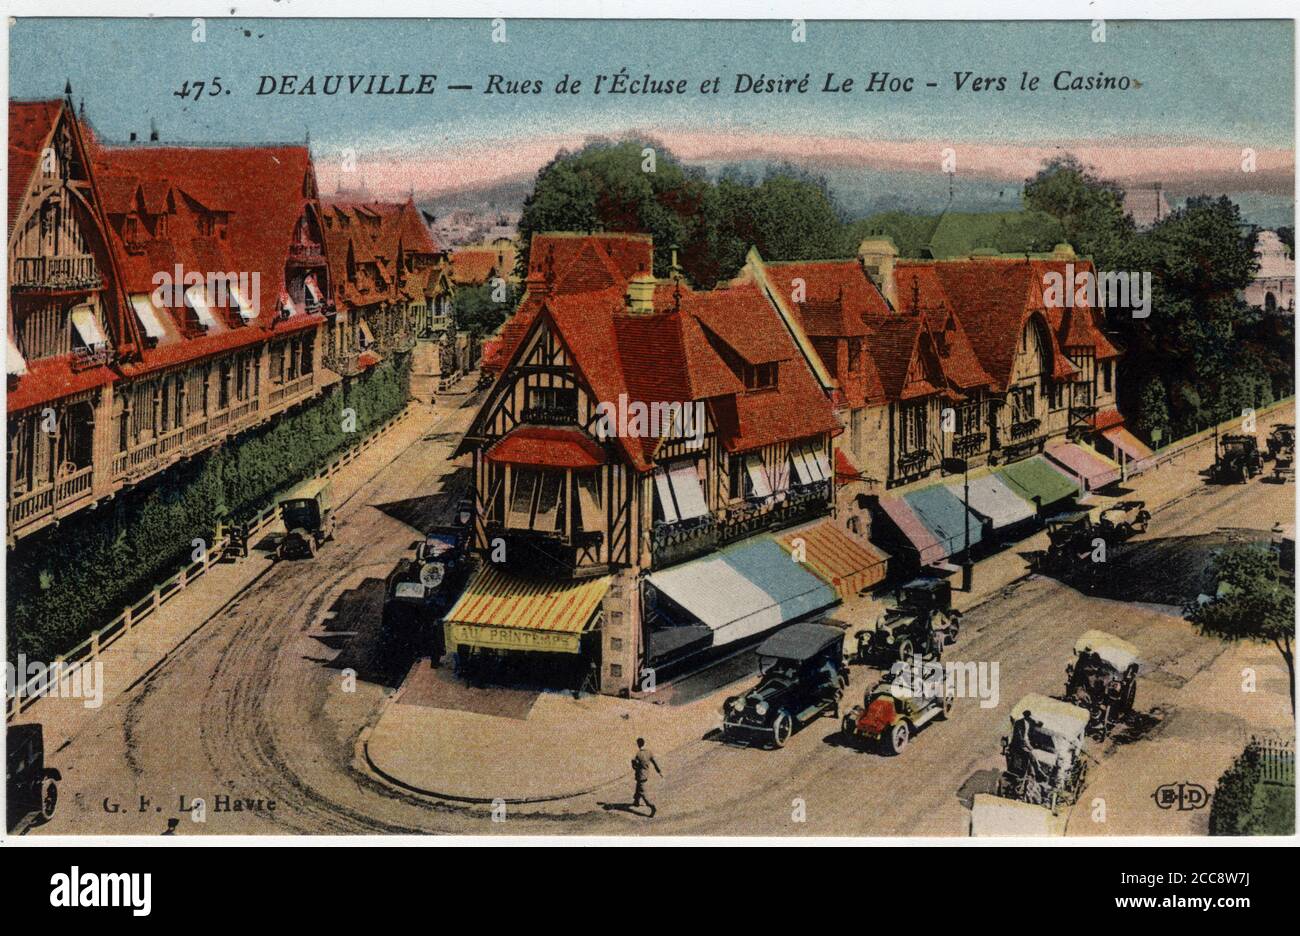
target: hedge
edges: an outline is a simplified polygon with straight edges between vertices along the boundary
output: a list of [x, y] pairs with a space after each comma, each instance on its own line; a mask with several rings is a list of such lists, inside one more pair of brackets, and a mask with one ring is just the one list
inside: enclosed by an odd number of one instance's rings
[[1295, 830], [1295, 785], [1264, 781], [1259, 746], [1252, 742], [1220, 778], [1212, 799], [1209, 821], [1210, 835], [1293, 835]]
[[[370, 430], [400, 412], [409, 397], [409, 355], [384, 362], [296, 410], [244, 432], [227, 443], [158, 474], [95, 509], [83, 509], [57, 525], [20, 541], [8, 558], [7, 594], [8, 654], [12, 663], [21, 652], [31, 659], [50, 660], [72, 648], [190, 560], [194, 538], [213, 543], [217, 522], [247, 519], [274, 501], [277, 495], [311, 475]], [[355, 411], [354, 431], [344, 432], [345, 410]]]

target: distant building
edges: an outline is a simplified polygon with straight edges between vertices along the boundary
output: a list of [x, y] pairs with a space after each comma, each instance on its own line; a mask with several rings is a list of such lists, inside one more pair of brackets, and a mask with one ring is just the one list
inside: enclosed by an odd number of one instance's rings
[[1251, 284], [1244, 292], [1245, 299], [1249, 304], [1263, 309], [1267, 312], [1294, 312], [1294, 289], [1295, 261], [1275, 231], [1267, 230], [1259, 232], [1255, 254], [1261, 265]]
[[1125, 214], [1131, 216], [1138, 230], [1148, 229], [1169, 215], [1170, 207], [1160, 184], [1156, 182], [1153, 186], [1146, 188], [1130, 188], [1125, 193], [1123, 205]]

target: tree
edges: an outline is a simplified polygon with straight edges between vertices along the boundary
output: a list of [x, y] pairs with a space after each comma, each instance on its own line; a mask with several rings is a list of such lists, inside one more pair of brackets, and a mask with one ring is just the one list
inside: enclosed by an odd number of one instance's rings
[[1293, 713], [1295, 706], [1295, 674], [1293, 652], [1293, 638], [1295, 630], [1295, 593], [1293, 583], [1284, 579], [1277, 555], [1272, 550], [1256, 545], [1226, 547], [1215, 559], [1213, 569], [1218, 585], [1216, 598], [1187, 608], [1185, 616], [1203, 634], [1228, 642], [1245, 641], [1275, 646], [1286, 662]]
[[1063, 225], [1068, 241], [1081, 255], [1093, 258], [1099, 267], [1119, 269], [1113, 263], [1125, 253], [1128, 242], [1134, 234], [1134, 221], [1124, 213], [1122, 188], [1115, 182], [1099, 178], [1072, 155], [1066, 154], [1047, 161], [1036, 175], [1025, 182], [1023, 200], [1026, 208], [1042, 211], [1057, 218]]
[[457, 328], [468, 331], [477, 338], [493, 334], [499, 328], [515, 305], [518, 298], [514, 287], [508, 286], [499, 294], [491, 283], [485, 285], [461, 287], [456, 290], [454, 302], [454, 312]]

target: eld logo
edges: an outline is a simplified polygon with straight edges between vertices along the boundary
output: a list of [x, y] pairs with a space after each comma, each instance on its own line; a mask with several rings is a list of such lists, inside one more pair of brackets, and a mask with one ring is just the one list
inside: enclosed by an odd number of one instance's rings
[[1168, 810], [1176, 807], [1180, 811], [1190, 811], [1202, 808], [1208, 803], [1209, 795], [1203, 786], [1188, 782], [1162, 785], [1151, 795], [1160, 809]]
[[91, 907], [130, 907], [134, 916], [149, 916], [151, 908], [151, 873], [81, 873], [78, 866], [72, 866], [70, 873], [57, 873], [52, 876], [50, 882], [52, 886], [50, 897], [51, 906], [68, 908]]

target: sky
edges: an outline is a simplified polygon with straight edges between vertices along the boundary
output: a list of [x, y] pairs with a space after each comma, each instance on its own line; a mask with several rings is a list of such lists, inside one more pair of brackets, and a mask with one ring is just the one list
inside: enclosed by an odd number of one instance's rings
[[[1294, 165], [1294, 26], [1288, 21], [1107, 22], [1105, 42], [1096, 42], [1088, 22], [808, 22], [804, 42], [792, 42], [790, 22], [509, 20], [503, 42], [493, 42], [493, 23], [486, 20], [396, 20], [208, 19], [202, 43], [189, 19], [22, 19], [10, 30], [11, 95], [17, 98], [56, 97], [68, 79], [98, 133], [111, 141], [146, 135], [152, 118], [165, 142], [301, 142], [309, 130], [323, 191], [356, 160], [372, 188], [443, 190], [532, 173], [561, 147], [574, 147], [590, 134], [650, 133], [686, 159], [714, 162], [755, 158], [810, 160], [836, 166], [926, 170], [937, 166], [943, 148], [954, 148], [960, 173], [1023, 179], [1044, 157], [1067, 148], [1116, 178], [1205, 173], [1237, 174], [1243, 148], [1254, 149], [1262, 176], [1284, 178]], [[262, 75], [323, 75], [437, 73], [439, 90], [428, 96], [257, 95]], [[810, 77], [816, 89], [829, 73], [859, 81], [852, 93], [733, 94], [736, 73], [752, 75]], [[626, 66], [630, 75], [687, 79], [685, 96], [591, 95], [593, 79]], [[1054, 91], [1053, 76], [1066, 69], [1076, 75], [1125, 76], [1142, 84], [1123, 91]], [[543, 83], [542, 95], [484, 94], [491, 73]], [[912, 93], [877, 93], [860, 90], [871, 71], [915, 79]], [[955, 90], [954, 71], [1007, 78], [1006, 92]], [[196, 100], [175, 96], [183, 82], [217, 78], [230, 93]], [[584, 94], [558, 96], [551, 91], [565, 73], [584, 81]], [[1017, 92], [1022, 70], [1041, 77], [1041, 91]], [[721, 75], [722, 94], [698, 94], [700, 82]], [[472, 91], [447, 91], [448, 84], [471, 84]]]

